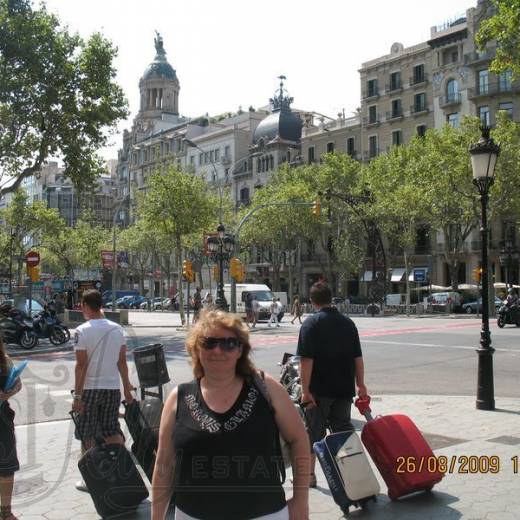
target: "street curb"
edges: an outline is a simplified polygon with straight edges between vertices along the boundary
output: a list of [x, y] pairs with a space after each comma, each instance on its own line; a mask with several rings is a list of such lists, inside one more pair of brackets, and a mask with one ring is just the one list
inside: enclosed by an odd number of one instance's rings
[[17, 349], [11, 350], [9, 347], [7, 350], [7, 354], [12, 358], [28, 357], [38, 355], [46, 354], [51, 353], [73, 351], [74, 348], [73, 345], [65, 345], [63, 346], [58, 346], [41, 349], [37, 347], [33, 349], [27, 350]]

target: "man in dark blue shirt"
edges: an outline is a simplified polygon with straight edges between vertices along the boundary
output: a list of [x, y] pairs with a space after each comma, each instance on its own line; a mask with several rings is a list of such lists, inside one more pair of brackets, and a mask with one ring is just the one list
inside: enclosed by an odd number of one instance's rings
[[[317, 312], [306, 319], [300, 330], [297, 351], [297, 355], [301, 356], [302, 386], [302, 402], [306, 407], [306, 414], [311, 444], [320, 440], [325, 436], [327, 425], [333, 432], [353, 430], [350, 419], [352, 399], [356, 394], [356, 384], [360, 398], [367, 395], [367, 389], [364, 383], [364, 365], [357, 328], [350, 318], [343, 315], [332, 305], [332, 292], [326, 283], [318, 282], [311, 287], [310, 300]], [[312, 459], [310, 484], [313, 488], [317, 484], [314, 472], [315, 458], [313, 454]]]

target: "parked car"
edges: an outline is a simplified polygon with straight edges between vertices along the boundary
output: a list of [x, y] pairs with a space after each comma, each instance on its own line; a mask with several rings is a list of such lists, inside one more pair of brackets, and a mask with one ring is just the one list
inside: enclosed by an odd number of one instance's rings
[[441, 292], [433, 293], [432, 296], [431, 301], [433, 305], [443, 305], [448, 307], [450, 311], [457, 311], [461, 309], [461, 305], [462, 301], [460, 293], [453, 291], [448, 291], [446, 292]]
[[[125, 296], [136, 296], [139, 294], [137, 290], [116, 290], [115, 293], [116, 299], [119, 299]], [[112, 302], [112, 290], [109, 290], [102, 293], [102, 301], [105, 307], [107, 303]]]
[[[470, 314], [478, 312], [481, 313], [482, 311], [482, 299], [481, 296], [478, 300], [462, 304], [462, 309], [464, 313]], [[501, 299], [495, 296], [495, 300], [494, 302], [497, 312], [503, 302]]]
[[[154, 297], [151, 303], [152, 310], [156, 310], [162, 306], [164, 299], [165, 298], [158, 297]], [[149, 298], [145, 298], [144, 301], [138, 306], [142, 309], [147, 310], [148, 306], [148, 302]]]
[[134, 309], [139, 309], [141, 304], [146, 301], [146, 298], [143, 296], [138, 295], [140, 296], [136, 296], [131, 300], [129, 302], [129, 308]]

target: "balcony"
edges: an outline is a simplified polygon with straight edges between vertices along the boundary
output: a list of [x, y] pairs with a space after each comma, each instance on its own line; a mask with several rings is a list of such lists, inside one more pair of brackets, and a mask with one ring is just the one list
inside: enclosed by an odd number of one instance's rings
[[377, 88], [366, 91], [363, 91], [363, 100], [367, 100], [374, 99], [379, 97], [379, 92], [378, 88]]
[[395, 94], [399, 93], [403, 91], [403, 87], [401, 82], [394, 84], [389, 84], [385, 85], [385, 92], [388, 94]]
[[403, 118], [403, 114], [402, 108], [386, 112], [386, 121], [390, 121], [391, 122], [399, 120]]
[[422, 85], [425, 85], [428, 81], [428, 74], [424, 73], [426, 74], [410, 77], [409, 80], [410, 86], [415, 87]]
[[428, 106], [426, 105], [413, 105], [411, 106], [410, 107], [410, 111], [411, 115], [416, 116], [428, 114], [430, 110]]
[[474, 65], [482, 63], [491, 61], [495, 56], [495, 50], [487, 50], [483, 52], [477, 52], [475, 51], [464, 55], [464, 65]]
[[367, 117], [363, 118], [363, 122], [364, 126], [369, 127], [376, 126], [380, 124], [379, 117], [377, 116], [374, 118]]
[[473, 89], [468, 89], [468, 100], [476, 99], [482, 97], [486, 97], [499, 95], [504, 94], [515, 94], [520, 92], [520, 83], [510, 83], [495, 81], [493, 82], [489, 82], [488, 84], [478, 85]]
[[439, 103], [441, 108], [445, 108], [460, 104], [461, 102], [461, 93], [453, 93], [446, 96], [441, 96], [440, 99], [440, 103]]

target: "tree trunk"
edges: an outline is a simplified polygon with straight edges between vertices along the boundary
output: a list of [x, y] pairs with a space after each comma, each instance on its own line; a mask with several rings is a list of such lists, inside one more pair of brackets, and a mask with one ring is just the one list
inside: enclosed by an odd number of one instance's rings
[[185, 325], [184, 300], [183, 290], [182, 275], [182, 256], [181, 239], [180, 235], [175, 237], [175, 242], [177, 254], [177, 262], [178, 276], [179, 284], [178, 282], [179, 308], [180, 316], [182, 325]]
[[406, 296], [406, 315], [409, 316], [410, 314], [410, 294], [409, 277], [409, 273], [408, 256], [406, 250], [404, 250], [403, 252], [404, 256], [405, 268]]

